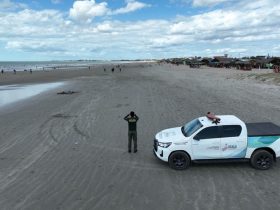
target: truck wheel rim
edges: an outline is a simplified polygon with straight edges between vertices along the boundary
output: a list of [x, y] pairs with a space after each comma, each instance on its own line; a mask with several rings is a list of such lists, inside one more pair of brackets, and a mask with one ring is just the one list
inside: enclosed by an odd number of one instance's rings
[[186, 158], [181, 155], [177, 155], [179, 156], [175, 156], [173, 159], [173, 162], [176, 167], [179, 168], [183, 167], [186, 163]]
[[261, 156], [261, 157], [257, 159], [257, 165], [262, 168], [268, 168], [270, 166], [270, 162], [271, 162], [269, 157], [265, 156]]

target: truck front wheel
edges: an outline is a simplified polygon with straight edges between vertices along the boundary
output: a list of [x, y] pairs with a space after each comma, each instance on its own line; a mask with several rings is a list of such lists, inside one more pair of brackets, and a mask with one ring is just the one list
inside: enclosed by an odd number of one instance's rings
[[263, 150], [259, 150], [255, 152], [254, 152], [252, 156], [250, 161], [252, 166], [257, 169], [264, 170], [266, 170], [272, 167], [273, 163], [273, 155], [267, 151]]
[[181, 151], [176, 151], [178, 152], [173, 152], [170, 156], [168, 161], [171, 168], [178, 170], [183, 170], [189, 167], [191, 161], [189, 157], [186, 153]]

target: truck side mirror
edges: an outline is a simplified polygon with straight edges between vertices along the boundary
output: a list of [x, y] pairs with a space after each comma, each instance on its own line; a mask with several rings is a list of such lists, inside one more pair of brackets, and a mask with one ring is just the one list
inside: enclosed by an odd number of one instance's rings
[[199, 141], [200, 139], [198, 135], [197, 135], [193, 137], [193, 139]]

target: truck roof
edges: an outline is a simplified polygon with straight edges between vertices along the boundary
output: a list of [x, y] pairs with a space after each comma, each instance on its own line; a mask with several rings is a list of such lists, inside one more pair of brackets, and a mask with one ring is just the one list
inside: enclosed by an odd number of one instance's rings
[[[220, 118], [220, 123], [217, 124], [220, 125], [240, 125], [245, 123], [242, 121], [237, 117], [233, 115], [217, 115], [216, 117]], [[200, 122], [201, 122], [203, 126], [207, 127], [213, 125], [213, 121], [208, 118], [205, 116], [198, 118]]]

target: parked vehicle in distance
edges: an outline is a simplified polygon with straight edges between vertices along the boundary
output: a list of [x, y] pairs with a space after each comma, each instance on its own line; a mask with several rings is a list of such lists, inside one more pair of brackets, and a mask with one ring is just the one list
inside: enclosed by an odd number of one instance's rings
[[271, 168], [273, 164], [280, 155], [280, 127], [270, 122], [254, 123], [245, 123], [237, 117], [232, 115], [226, 115], [216, 116], [210, 113], [206, 114], [208, 115], [193, 120], [181, 127], [170, 128], [161, 131], [155, 135], [154, 146], [154, 152], [157, 157], [162, 160], [169, 163], [171, 168], [180, 170], [188, 168], [192, 162], [227, 161], [241, 161], [248, 160], [255, 169], [265, 170]]

